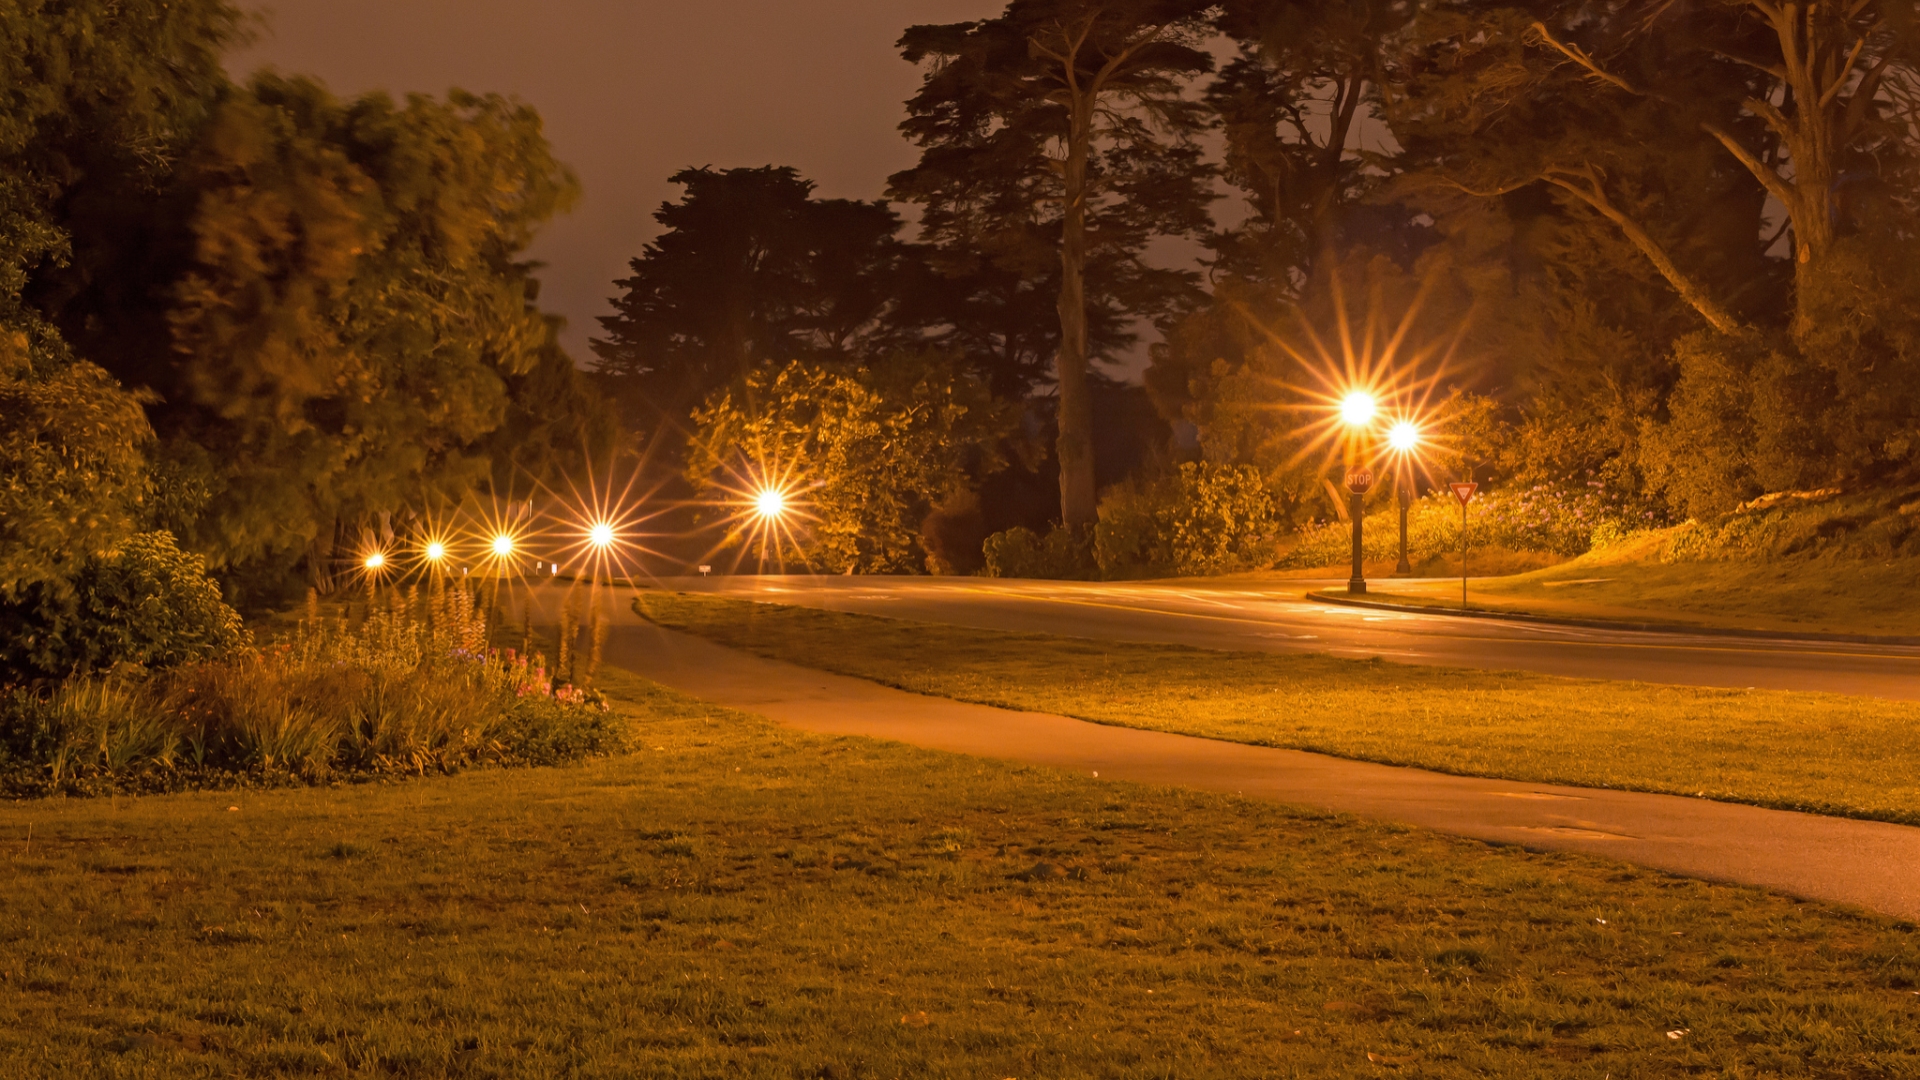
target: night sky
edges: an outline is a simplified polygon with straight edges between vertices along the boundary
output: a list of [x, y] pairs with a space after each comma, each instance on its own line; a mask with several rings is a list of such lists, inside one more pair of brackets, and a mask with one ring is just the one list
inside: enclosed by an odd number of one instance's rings
[[264, 66], [317, 76], [341, 95], [376, 89], [441, 93], [451, 87], [516, 95], [541, 111], [557, 154], [578, 172], [586, 192], [578, 210], [548, 228], [532, 254], [545, 263], [543, 306], [567, 317], [566, 347], [583, 365], [615, 279], [657, 230], [653, 209], [679, 192], [665, 177], [685, 166], [791, 165], [818, 183], [821, 196], [878, 198], [888, 174], [912, 164], [916, 152], [895, 130], [921, 75], [892, 48], [902, 30], [912, 23], [957, 21], [997, 14], [1004, 0], [702, 0], [696, 3], [612, 0], [274, 0], [263, 6], [258, 41], [229, 59], [236, 77]]

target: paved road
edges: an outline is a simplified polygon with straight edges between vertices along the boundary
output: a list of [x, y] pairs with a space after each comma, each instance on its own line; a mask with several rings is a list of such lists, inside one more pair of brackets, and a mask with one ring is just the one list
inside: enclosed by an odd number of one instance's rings
[[1750, 640], [1699, 635], [1604, 630], [1346, 608], [1305, 601], [1303, 592], [1326, 583], [1071, 583], [962, 578], [915, 578], [770, 576], [667, 579], [665, 587], [948, 624], [1118, 640], [1176, 643], [1214, 649], [1318, 653], [1416, 663], [1689, 685], [1814, 690], [1920, 701], [1920, 648]]
[[700, 698], [814, 732], [886, 738], [944, 750], [1084, 771], [1106, 779], [1185, 786], [1408, 823], [1486, 840], [1608, 856], [1690, 876], [1766, 887], [1809, 898], [1851, 904], [1907, 918], [1920, 918], [1920, 828], [1831, 818], [1677, 797], [1464, 777], [1350, 761], [1308, 753], [1102, 725], [1051, 715], [1011, 711], [912, 694], [747, 654], [643, 624], [624, 611], [616, 616], [606, 647], [608, 662]]

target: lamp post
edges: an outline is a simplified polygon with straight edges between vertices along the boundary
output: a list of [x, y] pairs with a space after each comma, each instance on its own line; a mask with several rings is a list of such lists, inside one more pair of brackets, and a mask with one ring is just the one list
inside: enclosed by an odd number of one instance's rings
[[1396, 568], [1396, 576], [1411, 576], [1412, 571], [1408, 555], [1409, 514], [1411, 495], [1410, 458], [1419, 445], [1422, 436], [1419, 429], [1411, 420], [1400, 420], [1389, 431], [1388, 442], [1396, 457], [1395, 483], [1399, 522], [1398, 562]]
[[[1348, 591], [1352, 594], [1365, 594], [1363, 525], [1364, 515], [1364, 496], [1371, 487], [1374, 479], [1371, 469], [1362, 464], [1351, 464], [1345, 477], [1350, 496], [1350, 518], [1352, 529], [1352, 565]], [[1360, 445], [1365, 432], [1371, 425], [1378, 410], [1377, 402], [1371, 394], [1357, 390], [1346, 394], [1339, 406], [1340, 420], [1350, 431], [1349, 460], [1358, 456], [1352, 452]]]

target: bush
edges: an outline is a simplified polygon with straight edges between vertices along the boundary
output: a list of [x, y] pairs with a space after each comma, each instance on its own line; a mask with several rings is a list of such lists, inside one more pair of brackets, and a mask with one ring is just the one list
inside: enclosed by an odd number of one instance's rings
[[1274, 543], [1280, 524], [1280, 510], [1256, 468], [1189, 462], [1160, 480], [1144, 486], [1127, 483], [1110, 490], [1102, 501], [1094, 539], [1094, 554], [1102, 574], [1111, 577], [1134, 573], [1219, 574], [1271, 563]]
[[988, 536], [983, 545], [987, 576], [994, 577], [1071, 580], [1087, 580], [1097, 576], [1089, 542], [1069, 529], [1055, 528], [1043, 537], [1024, 527], [1016, 527]]
[[120, 666], [168, 667], [221, 655], [243, 646], [248, 639], [238, 614], [222, 600], [219, 585], [207, 576], [202, 558], [179, 550], [168, 532], [139, 533], [121, 543], [117, 550], [88, 558], [68, 588], [44, 583], [28, 587], [17, 601], [0, 605], [0, 619], [11, 625], [6, 639], [0, 642], [0, 664], [13, 679], [44, 680], [108, 670]]
[[[1550, 484], [1481, 493], [1471, 502], [1467, 540], [1473, 548], [1497, 547], [1515, 551], [1542, 552], [1571, 557], [1587, 552], [1597, 536], [1607, 538], [1655, 523], [1650, 520], [1624, 521], [1597, 485], [1571, 490]], [[1460, 506], [1450, 493], [1435, 492], [1414, 501], [1409, 511], [1409, 558], [1415, 561], [1460, 550]], [[1343, 565], [1350, 559], [1351, 531], [1348, 522], [1328, 522], [1305, 529], [1279, 565], [1290, 569]], [[1364, 538], [1366, 557], [1372, 561], [1398, 557], [1398, 512], [1388, 488], [1376, 511], [1368, 515]]]
[[444, 772], [479, 764], [547, 764], [618, 749], [624, 740], [604, 700], [550, 678], [543, 659], [488, 647], [486, 622], [468, 591], [456, 588], [427, 597], [395, 594], [356, 623], [311, 612], [289, 639], [262, 650], [246, 649], [165, 672], [77, 677], [46, 693], [15, 688], [0, 699], [0, 750], [4, 750], [4, 786], [18, 792], [83, 791], [98, 787], [170, 788], [243, 779], [314, 780], [336, 775]]
[[1764, 492], [1816, 487], [1840, 468], [1838, 456], [1820, 431], [1822, 413], [1833, 401], [1833, 389], [1814, 368], [1757, 337], [1738, 337], [1702, 332], [1680, 339], [1673, 354], [1680, 376], [1669, 400], [1670, 422], [1650, 429], [1643, 453], [1645, 468], [1672, 505], [1697, 518], [1725, 512]]

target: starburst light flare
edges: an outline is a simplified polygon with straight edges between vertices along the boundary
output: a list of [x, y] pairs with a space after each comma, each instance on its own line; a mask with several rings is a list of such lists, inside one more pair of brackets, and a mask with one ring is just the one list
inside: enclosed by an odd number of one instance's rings
[[1348, 393], [1342, 398], [1339, 408], [1341, 420], [1348, 428], [1361, 428], [1371, 424], [1378, 411], [1378, 403], [1373, 394], [1363, 390], [1355, 390]]
[[[583, 485], [570, 476], [566, 480], [567, 491], [544, 488], [553, 501], [550, 508], [558, 566], [595, 586], [630, 580], [645, 570], [641, 556], [661, 554], [644, 543], [645, 538], [661, 534], [647, 532], [648, 526], [671, 508], [658, 497], [665, 473], [638, 465], [627, 466], [624, 482], [617, 477], [618, 467], [610, 462], [604, 475], [589, 468]], [[654, 489], [636, 490], [644, 477], [653, 476]]]
[[1415, 451], [1421, 443], [1421, 431], [1411, 420], [1401, 420], [1394, 423], [1388, 432], [1388, 445], [1395, 452], [1403, 455]]
[[786, 495], [776, 488], [769, 488], [759, 492], [754, 499], [754, 512], [763, 519], [777, 519], [786, 512]]

